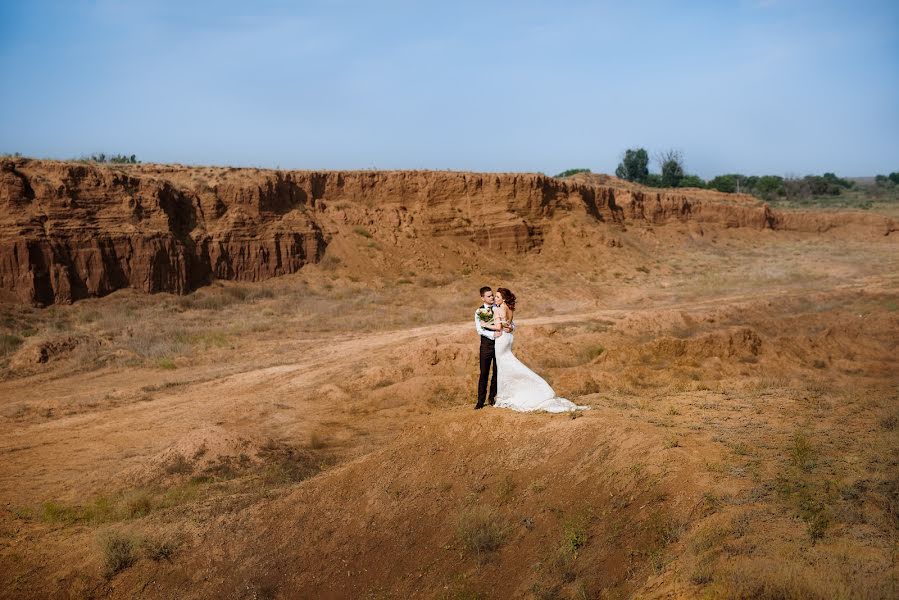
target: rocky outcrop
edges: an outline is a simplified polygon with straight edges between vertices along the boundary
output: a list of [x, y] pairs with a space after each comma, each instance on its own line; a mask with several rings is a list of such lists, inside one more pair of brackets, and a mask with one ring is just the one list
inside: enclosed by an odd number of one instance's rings
[[185, 293], [216, 278], [253, 281], [290, 273], [321, 259], [330, 242], [349, 231], [371, 231], [399, 246], [407, 239], [450, 238], [507, 253], [539, 252], [547, 232], [564, 215], [578, 213], [595, 222], [622, 225], [692, 221], [730, 227], [821, 232], [852, 223], [883, 235], [896, 231], [895, 221], [876, 215], [777, 213], [753, 197], [705, 191], [649, 191], [610, 177], [561, 180], [538, 174], [486, 174], [422, 171], [312, 172], [225, 168], [194, 168], [175, 165], [103, 165], [7, 158], [0, 161], [0, 299], [44, 305], [102, 295], [127, 286], [150, 292]]
[[735, 199], [720, 198], [718, 194], [711, 194], [700, 196], [674, 192], [652, 192], [634, 191], [625, 189], [617, 191], [616, 202], [626, 220], [647, 222], [654, 224], [662, 224], [674, 221], [689, 221], [718, 224], [724, 227], [746, 227], [756, 229], [772, 228], [772, 213], [766, 204], [751, 197], [740, 196]]
[[206, 205], [195, 191], [156, 177], [87, 165], [40, 161], [3, 161], [0, 165], [0, 298], [45, 305], [105, 294], [127, 286], [150, 292], [165, 291], [183, 294], [215, 278], [254, 280], [294, 272], [308, 262], [319, 260], [325, 246], [322, 230], [300, 210], [278, 212], [279, 189], [245, 190], [234, 194], [233, 211], [222, 205]]
[[899, 230], [899, 222], [881, 215], [858, 212], [840, 212], [784, 211], [769, 211], [771, 215], [771, 229], [783, 231], [794, 231], [810, 233], [825, 233], [836, 229], [887, 236]]
[[620, 209], [624, 221], [663, 224], [676, 221], [714, 224], [726, 228], [744, 228], [811, 233], [823, 233], [837, 229], [854, 230], [876, 235], [889, 235], [899, 229], [896, 220], [881, 215], [846, 211], [841, 212], [787, 211], [772, 210], [766, 203], [751, 197], [694, 190], [687, 192], [649, 192], [625, 189], [615, 192], [615, 206]]

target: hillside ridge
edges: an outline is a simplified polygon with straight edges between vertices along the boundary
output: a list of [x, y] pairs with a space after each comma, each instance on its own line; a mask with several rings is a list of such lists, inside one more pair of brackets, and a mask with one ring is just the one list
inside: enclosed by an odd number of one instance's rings
[[65, 303], [131, 286], [145, 292], [187, 293], [216, 279], [256, 281], [296, 272], [307, 264], [320, 262], [335, 240], [354, 235], [372, 238], [385, 252], [403, 254], [414, 241], [451, 240], [460, 256], [486, 248], [502, 253], [523, 255], [541, 252], [546, 236], [567, 215], [578, 215], [596, 226], [614, 230], [679, 222], [711, 227], [822, 233], [849, 226], [867, 235], [888, 235], [897, 230], [895, 219], [857, 212], [828, 213], [778, 212], [751, 196], [700, 190], [650, 190], [607, 176], [576, 177], [564, 180], [533, 173], [479, 173], [432, 171], [288, 171], [225, 167], [186, 167], [178, 165], [103, 165], [19, 158], [0, 160], [0, 300], [42, 305]]

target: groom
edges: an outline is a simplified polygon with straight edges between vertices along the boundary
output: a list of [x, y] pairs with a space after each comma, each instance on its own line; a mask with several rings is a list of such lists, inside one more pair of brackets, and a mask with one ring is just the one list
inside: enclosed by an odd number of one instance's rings
[[491, 312], [495, 309], [493, 289], [486, 286], [479, 289], [483, 305], [475, 312], [475, 322], [476, 330], [480, 337], [480, 354], [479, 358], [480, 372], [477, 401], [475, 409], [480, 409], [484, 407], [487, 394], [488, 377], [492, 366], [493, 374], [490, 384], [489, 404], [494, 406], [497, 393], [497, 367], [495, 355], [495, 339], [503, 334], [502, 330], [494, 331], [484, 328], [478, 314], [483, 309]]

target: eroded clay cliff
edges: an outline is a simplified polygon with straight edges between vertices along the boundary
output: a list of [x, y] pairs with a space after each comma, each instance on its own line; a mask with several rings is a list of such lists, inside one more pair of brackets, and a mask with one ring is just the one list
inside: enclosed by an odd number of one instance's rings
[[579, 214], [592, 222], [620, 228], [636, 225], [693, 222], [725, 227], [821, 232], [851, 224], [882, 236], [897, 230], [894, 221], [878, 215], [777, 213], [755, 198], [704, 191], [649, 191], [606, 177], [585, 177], [561, 180], [538, 174], [482, 174], [451, 172], [396, 171], [314, 172], [224, 168], [194, 168], [175, 165], [102, 165], [23, 159], [0, 160], [0, 299], [44, 305], [104, 294], [127, 286], [150, 292], [185, 293], [216, 278], [254, 281], [290, 273], [321, 259], [330, 243], [355, 231], [401, 247], [405, 240], [450, 239], [502, 252], [523, 254], [541, 251], [545, 235], [564, 215]]

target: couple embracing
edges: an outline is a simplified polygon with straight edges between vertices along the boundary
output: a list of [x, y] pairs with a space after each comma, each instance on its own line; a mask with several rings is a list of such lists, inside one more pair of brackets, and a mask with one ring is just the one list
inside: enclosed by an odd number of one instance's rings
[[[521, 411], [565, 412], [588, 408], [557, 396], [549, 384], [515, 357], [512, 350], [515, 326], [514, 321], [516, 297], [509, 289], [500, 287], [494, 293], [491, 287], [481, 287], [480, 293], [483, 304], [475, 313], [475, 326], [480, 338], [480, 373], [476, 409], [484, 408], [486, 399], [493, 406]], [[488, 394], [488, 383], [491, 367], [493, 371]]]

